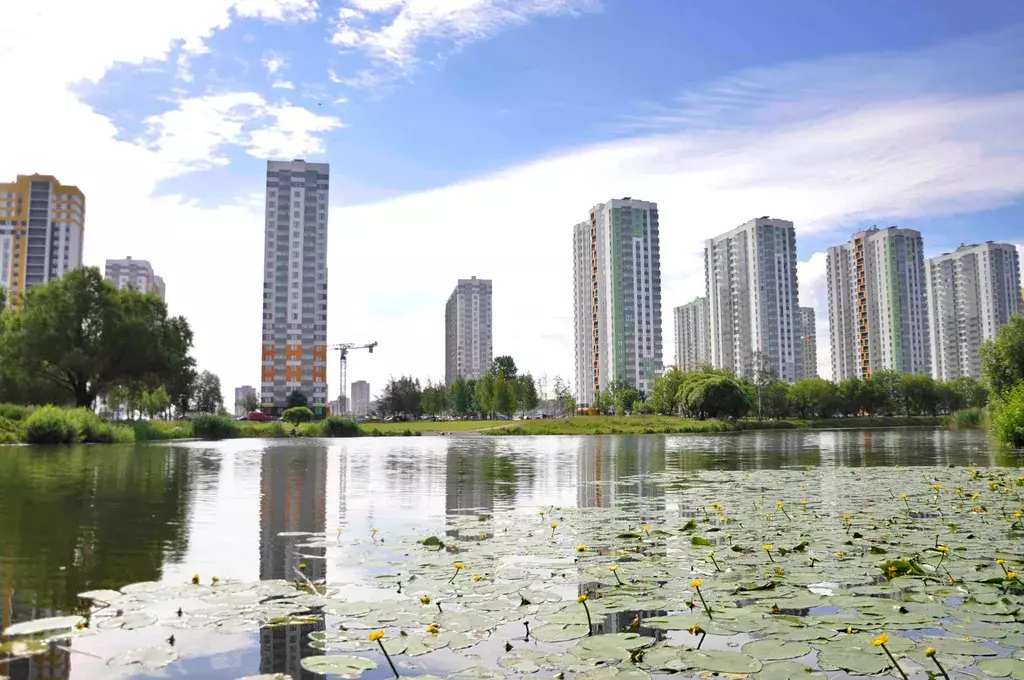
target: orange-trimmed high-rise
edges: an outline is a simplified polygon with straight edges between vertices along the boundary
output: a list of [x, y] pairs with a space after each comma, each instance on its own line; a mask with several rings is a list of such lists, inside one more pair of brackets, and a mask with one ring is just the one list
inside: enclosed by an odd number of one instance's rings
[[67, 272], [81, 267], [84, 238], [85, 196], [76, 186], [63, 185], [52, 175], [18, 175], [14, 183], [0, 183], [0, 288], [5, 288], [8, 304], [17, 309], [21, 307], [25, 292], [33, 286], [61, 277]]
[[300, 159], [292, 161], [267, 161], [264, 283], [263, 288], [263, 334], [261, 358], [261, 401], [264, 407], [275, 412], [283, 408], [289, 394], [296, 390], [305, 395], [311, 405], [327, 403], [326, 357], [327, 305], [327, 221], [329, 190], [329, 165], [325, 163], [308, 163]]

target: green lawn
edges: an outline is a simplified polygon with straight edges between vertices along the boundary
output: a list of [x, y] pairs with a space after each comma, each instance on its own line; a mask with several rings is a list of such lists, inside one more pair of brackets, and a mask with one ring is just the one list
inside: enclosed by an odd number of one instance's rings
[[393, 434], [401, 434], [406, 431], [426, 433], [451, 432], [468, 432], [509, 425], [510, 421], [497, 421], [437, 421], [383, 422], [368, 422], [360, 423], [360, 428], [366, 433], [371, 435], [375, 429], [383, 435]]

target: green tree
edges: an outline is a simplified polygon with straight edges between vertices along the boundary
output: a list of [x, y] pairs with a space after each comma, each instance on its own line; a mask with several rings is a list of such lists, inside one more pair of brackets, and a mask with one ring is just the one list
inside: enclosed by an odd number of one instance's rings
[[493, 378], [493, 410], [510, 418], [513, 416], [517, 408], [517, 383], [515, 378], [507, 378], [503, 372], [499, 371]]
[[792, 413], [801, 418], [832, 418], [840, 408], [839, 391], [835, 384], [820, 378], [798, 380], [789, 390], [790, 408]]
[[107, 391], [111, 385], [134, 381], [153, 386], [160, 384], [189, 363], [192, 336], [185, 319], [169, 319], [164, 302], [153, 295], [144, 295], [132, 290], [119, 291], [94, 268], [82, 268], [31, 289], [25, 296], [23, 310], [16, 314], [5, 314], [0, 349], [0, 372], [20, 376], [23, 381], [39, 381], [48, 383], [64, 393], [67, 400], [78, 406], [91, 408], [97, 396]]
[[1018, 385], [1024, 381], [1024, 314], [1018, 314], [1011, 317], [1008, 323], [1000, 328], [996, 337], [983, 343], [980, 350], [983, 380], [987, 388], [994, 396], [1002, 398]]
[[871, 377], [865, 381], [866, 410], [872, 414], [892, 415], [900, 411], [903, 400], [903, 387], [902, 376], [894, 370], [880, 370], [873, 373]]
[[386, 384], [378, 400], [378, 411], [381, 416], [390, 417], [401, 420], [408, 419], [418, 419], [421, 412], [421, 397], [422, 391], [419, 381], [409, 376], [402, 376], [398, 379], [391, 378]]
[[553, 415], [562, 416], [571, 416], [576, 414], [576, 401], [568, 386], [560, 376], [556, 375], [553, 382], [553, 391], [555, 411]]
[[900, 383], [900, 397], [903, 413], [907, 415], [936, 415], [940, 402], [940, 394], [935, 382], [930, 376], [922, 375], [902, 375]]
[[751, 410], [748, 396], [739, 382], [734, 378], [711, 373], [695, 374], [694, 378], [684, 383], [680, 389], [679, 400], [684, 410], [700, 419], [713, 418], [728, 418], [733, 419], [745, 416]]
[[536, 409], [539, 403], [539, 399], [537, 387], [533, 377], [529, 372], [516, 378], [516, 405], [519, 411], [524, 414], [532, 411]]
[[442, 384], [434, 384], [428, 380], [427, 386], [423, 388], [421, 395], [421, 410], [423, 414], [434, 416], [440, 415], [448, 410], [448, 389]]
[[306, 422], [310, 422], [313, 418], [313, 414], [312, 410], [305, 406], [294, 406], [284, 410], [282, 414], [282, 419], [293, 424], [297, 424]]
[[109, 410], [116, 413], [125, 408], [129, 398], [128, 389], [121, 385], [113, 385], [108, 391], [105, 400]]
[[507, 355], [503, 355], [493, 359], [489, 372], [496, 375], [500, 373], [504, 375], [508, 379], [515, 379], [518, 375], [516, 365], [512, 357]]
[[140, 403], [141, 410], [151, 419], [165, 412], [170, 406], [170, 398], [165, 389], [161, 386], [154, 390], [142, 392]]
[[615, 390], [615, 410], [617, 415], [624, 415], [628, 412], [634, 411], [634, 405], [641, 401], [640, 397], [640, 393], [636, 390], [629, 388]]
[[305, 394], [298, 390], [293, 390], [286, 398], [285, 408], [304, 407], [308, 407], [309, 403], [308, 398]]
[[452, 412], [457, 416], [462, 417], [467, 417], [475, 412], [474, 403], [474, 397], [475, 381], [470, 380], [460, 377], [452, 382], [448, 389], [449, 393], [448, 398]]
[[482, 417], [486, 418], [492, 416], [496, 411], [495, 394], [495, 374], [488, 373], [476, 381], [474, 392], [474, 401]]
[[193, 412], [217, 414], [224, 408], [224, 403], [220, 380], [218, 376], [209, 371], [204, 370], [199, 375], [196, 382], [194, 397]]
[[663, 414], [677, 415], [679, 410], [678, 393], [686, 375], [678, 367], [671, 367], [652, 382], [649, 400], [656, 411]]
[[790, 390], [789, 385], [784, 382], [777, 380], [772, 380], [761, 389], [761, 402], [762, 412], [765, 417], [777, 420], [783, 418], [789, 413], [790, 403], [789, 394]]
[[959, 401], [954, 407], [948, 410], [957, 410], [965, 408], [977, 408], [985, 406], [988, 400], [988, 396], [986, 388], [977, 379], [967, 376], [962, 376], [946, 384], [956, 394]]

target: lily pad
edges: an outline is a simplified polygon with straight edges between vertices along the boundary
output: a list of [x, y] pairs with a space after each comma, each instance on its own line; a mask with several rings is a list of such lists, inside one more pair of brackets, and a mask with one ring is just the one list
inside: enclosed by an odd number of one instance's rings
[[580, 658], [598, 661], [605, 661], [628, 660], [634, 650], [644, 647], [654, 642], [654, 638], [643, 636], [633, 633], [615, 633], [588, 637], [580, 641], [570, 652]]
[[139, 665], [148, 670], [156, 670], [167, 666], [178, 658], [177, 653], [174, 649], [168, 646], [161, 646], [157, 647], [150, 647], [132, 650], [115, 656], [108, 660], [107, 665], [116, 667], [121, 666]]
[[362, 657], [329, 655], [318, 655], [302, 658], [301, 665], [307, 671], [324, 675], [335, 675], [345, 678], [357, 678], [366, 671], [376, 669], [377, 665], [374, 661]]
[[679, 656], [688, 663], [689, 667], [719, 673], [740, 674], [758, 672], [762, 667], [762, 663], [758, 660], [745, 654], [735, 652], [708, 650], [688, 650]]
[[587, 636], [590, 631], [587, 625], [569, 624], [548, 624], [530, 629], [530, 636], [535, 639], [542, 642], [562, 642], [581, 638]]
[[575, 675], [574, 680], [618, 680], [649, 680], [650, 676], [647, 672], [636, 668], [621, 668], [614, 666], [601, 666], [597, 668]]
[[987, 675], [994, 677], [1011, 677], [1015, 680], [1024, 680], [1024, 661], [1012, 658], [1000, 658], [998, 659], [987, 659], [978, 663], [978, 668]]
[[85, 619], [80, 616], [63, 616], [39, 619], [15, 624], [2, 631], [2, 636], [11, 637], [29, 635], [73, 629], [80, 624], [85, 624]]
[[751, 642], [743, 646], [743, 652], [762, 661], [771, 661], [797, 658], [810, 653], [811, 647], [805, 642], [789, 642], [771, 639], [764, 639]]
[[858, 648], [829, 644], [822, 647], [818, 656], [819, 664], [824, 668], [838, 669], [864, 675], [878, 675], [884, 673], [891, 665], [889, 658], [879, 649], [870, 651]]
[[473, 667], [452, 674], [448, 676], [448, 680], [504, 680], [507, 675], [493, 669], [481, 667]]
[[826, 675], [800, 663], [789, 661], [783, 661], [775, 663], [765, 664], [759, 672], [754, 677], [760, 680], [826, 680]]

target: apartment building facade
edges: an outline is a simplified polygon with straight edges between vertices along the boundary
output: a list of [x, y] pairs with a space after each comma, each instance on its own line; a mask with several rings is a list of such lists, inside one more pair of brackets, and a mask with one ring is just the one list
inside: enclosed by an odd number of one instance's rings
[[77, 186], [61, 184], [54, 176], [35, 174], [31, 175], [18, 175], [13, 183], [0, 183], [0, 285], [4, 290], [8, 304], [16, 309], [21, 309], [24, 294], [32, 287], [63, 276], [67, 272], [81, 267], [84, 242], [85, 208], [85, 196]]
[[914, 230], [891, 227], [883, 229], [874, 228], [856, 234], [845, 244], [828, 248], [826, 269], [829, 303], [829, 314], [833, 377], [837, 381], [852, 377], [867, 379], [878, 370], [890, 370], [902, 374], [931, 374], [931, 363], [922, 234]]
[[327, 244], [329, 188], [329, 164], [294, 161], [268, 161], [266, 179], [266, 206], [263, 301], [263, 329], [261, 363], [261, 398], [265, 408], [279, 410], [284, 407], [288, 394], [294, 391], [302, 392], [312, 404], [326, 404], [328, 400], [326, 371], [327, 291]]
[[160, 299], [165, 300], [166, 290], [164, 280], [159, 276], [155, 274], [150, 263], [145, 260], [136, 260], [129, 256], [123, 259], [107, 259], [105, 265], [105, 278], [121, 290], [131, 287], [142, 293], [151, 293], [157, 295]]
[[962, 377], [981, 378], [980, 346], [983, 342], [993, 338], [1012, 315], [1022, 313], [1020, 266], [1017, 248], [1011, 244], [987, 242], [982, 244], [962, 245], [951, 253], [945, 253], [926, 262], [926, 279], [928, 310], [928, 326], [933, 378], [946, 381]]
[[579, 407], [594, 406], [597, 390], [607, 390], [613, 382], [624, 384], [643, 393], [648, 392], [654, 379], [660, 375], [663, 363], [659, 222], [657, 204], [628, 197], [598, 204], [591, 209], [589, 219], [573, 226], [575, 374], [576, 398]]
[[800, 339], [803, 349], [803, 365], [802, 378], [818, 378], [817, 359], [816, 328], [815, 311], [813, 307], [799, 307], [799, 314], [800, 323], [799, 330]]
[[493, 335], [492, 280], [473, 278], [460, 279], [448, 300], [445, 312], [445, 378], [448, 385], [460, 377], [467, 379], [480, 379], [489, 369], [492, 361]]
[[757, 372], [766, 371], [783, 381], [792, 383], [804, 376], [803, 348], [799, 336], [799, 303], [795, 230], [791, 221], [761, 216], [705, 242], [705, 277], [709, 309], [711, 362], [714, 367], [728, 369], [738, 376], [753, 377]]
[[698, 297], [689, 303], [674, 308], [675, 352], [675, 365], [684, 372], [692, 372], [698, 370], [701, 364], [711, 364], [710, 345], [710, 324], [708, 298]]

